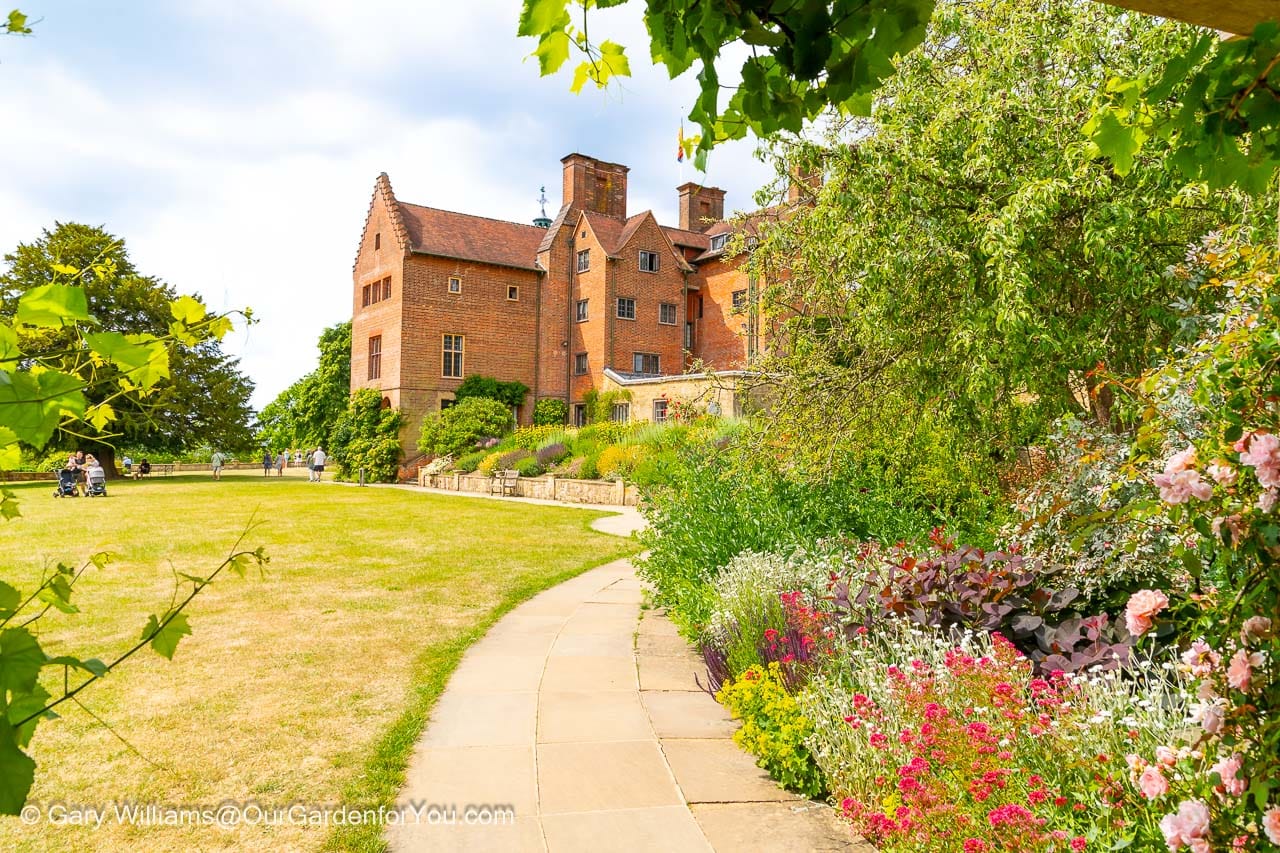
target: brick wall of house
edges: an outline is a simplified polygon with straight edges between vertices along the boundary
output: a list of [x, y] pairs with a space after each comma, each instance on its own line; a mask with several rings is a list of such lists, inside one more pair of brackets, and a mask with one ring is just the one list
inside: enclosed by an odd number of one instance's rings
[[[406, 253], [394, 226], [380, 181], [373, 198], [353, 271], [351, 387], [353, 391], [366, 387], [378, 388], [391, 399], [392, 405], [399, 405], [400, 368], [403, 292], [402, 264]], [[366, 306], [362, 305], [364, 286], [391, 278], [391, 298]], [[380, 335], [382, 345], [380, 378], [369, 379], [369, 338]]]
[[[606, 249], [586, 219], [582, 216], [573, 227], [575, 264], [570, 308], [576, 311], [576, 302], [585, 299], [588, 303], [588, 320], [578, 323], [574, 313], [569, 351], [572, 374], [570, 390], [570, 404], [581, 403], [586, 392], [599, 387], [599, 379], [606, 364], [605, 345], [614, 322], [609, 294], [609, 280], [612, 264], [608, 259]], [[576, 273], [576, 255], [582, 251], [589, 251], [589, 269]], [[586, 352], [587, 360], [587, 373], [581, 375], [576, 372], [576, 356]]]
[[571, 286], [573, 254], [570, 242], [574, 225], [570, 223], [560, 226], [549, 249], [538, 255], [538, 262], [546, 270], [541, 287], [541, 305], [539, 311], [537, 343], [539, 353], [536, 395], [540, 398], [568, 399], [568, 379], [573, 350], [571, 320], [573, 305], [570, 290]]
[[[401, 386], [407, 390], [450, 395], [462, 380], [443, 376], [443, 335], [464, 335], [463, 378], [477, 373], [504, 381], [520, 381], [532, 389], [535, 382], [535, 300], [538, 283], [538, 273], [487, 264], [413, 254], [405, 261], [403, 322], [406, 330], [402, 347]], [[520, 413], [523, 422], [531, 421], [531, 395]], [[461, 279], [461, 293], [448, 292], [450, 277]], [[517, 287], [516, 300], [508, 299], [508, 287]]]
[[[733, 309], [733, 292], [738, 291], [749, 291], [749, 277], [740, 268], [738, 259], [723, 260], [717, 259], [700, 264], [695, 280], [699, 283], [699, 291], [690, 298], [690, 310], [695, 319], [695, 342], [694, 355], [718, 370], [742, 369], [746, 365], [748, 313]], [[697, 317], [699, 297], [701, 301], [701, 317]]]
[[[612, 264], [610, 313], [616, 314], [616, 298], [628, 297], [636, 300], [636, 320], [614, 319], [607, 366], [622, 371], [633, 371], [633, 355], [638, 352], [658, 354], [662, 373], [675, 373], [683, 370], [683, 325], [686, 319], [685, 300], [685, 274], [655, 220], [649, 215], [623, 247], [618, 249], [619, 260]], [[659, 254], [659, 268], [657, 272], [640, 271], [639, 266], [639, 250], [653, 251]], [[659, 324], [661, 302], [672, 304], [676, 307], [676, 321], [674, 325]]]

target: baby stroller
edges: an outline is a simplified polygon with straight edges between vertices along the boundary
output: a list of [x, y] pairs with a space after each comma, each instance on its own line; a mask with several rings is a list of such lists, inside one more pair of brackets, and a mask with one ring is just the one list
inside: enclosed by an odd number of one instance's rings
[[107, 496], [105, 471], [100, 468], [94, 468], [87, 471], [87, 486], [86, 497]]
[[76, 471], [64, 468], [58, 471], [58, 486], [54, 493], [54, 497], [74, 497], [78, 496], [76, 480]]

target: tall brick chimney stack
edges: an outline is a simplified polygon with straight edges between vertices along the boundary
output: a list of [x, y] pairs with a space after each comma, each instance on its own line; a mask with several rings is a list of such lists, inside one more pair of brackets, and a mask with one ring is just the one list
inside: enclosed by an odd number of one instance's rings
[[812, 204], [822, 186], [823, 178], [821, 171], [808, 168], [798, 168], [793, 171], [788, 185], [786, 201], [789, 204]]
[[627, 197], [627, 175], [629, 168], [623, 165], [605, 162], [579, 153], [573, 153], [563, 158], [563, 201], [576, 210], [587, 210], [622, 219], [626, 219]]
[[679, 195], [679, 227], [683, 230], [704, 232], [713, 224], [724, 218], [724, 206], [725, 190], [715, 187], [702, 186], [692, 182], [688, 182], [677, 188]]

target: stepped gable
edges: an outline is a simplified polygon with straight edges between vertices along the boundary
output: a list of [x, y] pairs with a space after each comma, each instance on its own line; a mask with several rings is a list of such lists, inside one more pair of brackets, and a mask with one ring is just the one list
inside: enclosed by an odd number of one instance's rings
[[[361, 246], [373, 214], [374, 206], [381, 200], [386, 207], [399, 248], [403, 252], [407, 251], [408, 241], [408, 235], [399, 205], [386, 172], [381, 172], [375, 182], [375, 186], [366, 217], [365, 225], [361, 233]], [[353, 274], [359, 261], [360, 251], [359, 245], [353, 263]]]
[[547, 233], [543, 228], [400, 202], [398, 208], [401, 213], [411, 249], [415, 253], [479, 262], [526, 270], [538, 270], [536, 259], [540, 244]]

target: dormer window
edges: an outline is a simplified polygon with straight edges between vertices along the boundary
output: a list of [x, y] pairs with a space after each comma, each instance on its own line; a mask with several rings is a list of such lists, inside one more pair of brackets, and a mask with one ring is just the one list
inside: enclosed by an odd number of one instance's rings
[[710, 251], [716, 251], [723, 250], [727, 242], [728, 234], [720, 234], [712, 237], [710, 243]]

